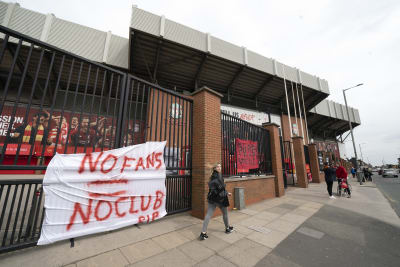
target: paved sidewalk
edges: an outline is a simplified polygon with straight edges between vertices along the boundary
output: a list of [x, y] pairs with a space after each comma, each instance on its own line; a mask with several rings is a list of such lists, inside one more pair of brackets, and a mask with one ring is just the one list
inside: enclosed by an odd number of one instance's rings
[[[221, 216], [215, 218], [210, 222], [208, 230], [209, 238], [200, 242], [198, 238], [203, 221], [184, 213], [167, 217], [147, 225], [134, 226], [111, 232], [79, 238], [75, 239], [75, 247], [71, 248], [68, 240], [51, 245], [37, 247], [0, 255], [0, 266], [150, 266], [256, 266], [316, 266], [320, 265], [337, 266], [335, 259], [326, 257], [332, 253], [317, 248], [342, 245], [351, 238], [367, 248], [372, 244], [365, 242], [368, 238], [363, 229], [379, 222], [389, 235], [400, 236], [400, 220], [380, 191], [371, 183], [361, 186], [353, 181], [353, 195], [351, 199], [343, 198], [332, 200], [328, 198], [325, 184], [310, 184], [309, 189], [290, 188], [284, 197], [268, 200], [249, 206], [243, 210], [229, 212], [230, 223], [235, 226], [235, 233], [225, 234]], [[336, 217], [331, 214], [343, 214], [337, 218], [344, 222], [348, 220], [351, 225], [363, 218], [363, 224], [346, 227], [339, 223], [335, 224], [328, 223]], [[378, 255], [373, 255], [378, 266], [391, 265]], [[355, 258], [364, 253], [354, 249], [353, 253]], [[379, 234], [379, 229], [370, 227], [373, 231]], [[309, 262], [313, 258], [308, 256], [314, 253], [316, 258]], [[396, 257], [395, 252], [387, 254]], [[374, 240], [378, 240], [374, 234]]]

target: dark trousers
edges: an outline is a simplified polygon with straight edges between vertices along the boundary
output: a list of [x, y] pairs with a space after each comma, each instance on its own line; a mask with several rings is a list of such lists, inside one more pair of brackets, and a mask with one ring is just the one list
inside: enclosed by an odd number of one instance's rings
[[329, 193], [329, 196], [332, 196], [332, 191], [333, 181], [330, 182], [326, 181], [328, 193]]

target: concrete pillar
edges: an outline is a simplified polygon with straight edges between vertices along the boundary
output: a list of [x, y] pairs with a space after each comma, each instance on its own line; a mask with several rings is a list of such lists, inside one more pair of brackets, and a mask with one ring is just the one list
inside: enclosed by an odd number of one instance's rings
[[297, 136], [292, 138], [293, 140], [293, 145], [295, 161], [296, 172], [297, 182], [299, 187], [306, 188], [308, 187], [307, 175], [305, 166], [306, 166], [305, 160], [304, 149], [303, 141], [303, 137], [299, 136]]
[[207, 204], [208, 182], [210, 178], [212, 165], [221, 162], [221, 112], [220, 108], [222, 95], [206, 87], [203, 87], [193, 93], [193, 134], [192, 157], [192, 216], [202, 219], [204, 219], [207, 209]]
[[308, 145], [310, 161], [310, 165], [312, 178], [312, 182], [317, 183], [321, 183], [319, 165], [318, 159], [317, 148], [316, 144], [313, 143]]
[[262, 126], [269, 131], [270, 137], [271, 154], [272, 168], [273, 175], [275, 176], [275, 193], [276, 197], [280, 197], [285, 194], [284, 187], [283, 175], [282, 164], [281, 147], [279, 133], [279, 125], [272, 123], [266, 123]]

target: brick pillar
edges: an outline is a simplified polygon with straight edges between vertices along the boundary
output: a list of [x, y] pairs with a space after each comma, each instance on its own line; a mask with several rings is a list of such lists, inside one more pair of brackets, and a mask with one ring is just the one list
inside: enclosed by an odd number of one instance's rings
[[310, 164], [312, 178], [312, 182], [317, 183], [321, 183], [319, 166], [318, 159], [317, 148], [316, 144], [313, 143], [308, 145], [309, 150]]
[[211, 174], [211, 167], [216, 163], [221, 161], [221, 102], [222, 95], [206, 87], [201, 88], [192, 94], [193, 98], [193, 133], [192, 156], [192, 216], [202, 219], [204, 218], [207, 210], [207, 202], [208, 184]]
[[305, 166], [306, 166], [305, 160], [304, 149], [303, 141], [303, 137], [299, 136], [297, 136], [292, 138], [293, 140], [293, 145], [295, 161], [296, 172], [297, 182], [299, 187], [306, 188], [308, 187], [307, 175]]
[[282, 166], [281, 147], [279, 133], [279, 125], [272, 123], [263, 123], [263, 127], [269, 131], [270, 137], [271, 155], [272, 167], [272, 171], [275, 177], [275, 194], [278, 198], [285, 194], [284, 187], [283, 175]]

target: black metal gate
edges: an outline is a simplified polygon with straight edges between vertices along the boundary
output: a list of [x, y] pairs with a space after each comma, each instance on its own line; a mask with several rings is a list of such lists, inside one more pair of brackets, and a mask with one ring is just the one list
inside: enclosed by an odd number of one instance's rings
[[192, 136], [192, 117], [193, 101], [174, 92], [160, 87], [128, 74], [127, 90], [125, 99], [124, 110], [125, 118], [123, 122], [122, 139], [124, 144], [128, 145], [140, 143], [147, 141], [167, 141], [164, 153], [164, 158], [167, 170], [166, 185], [167, 193], [166, 208], [168, 214], [171, 214], [191, 209], [191, 177], [192, 163], [191, 158]]
[[304, 149], [305, 161], [306, 164], [310, 164], [310, 159], [308, 146], [306, 145], [304, 145]]
[[295, 170], [293, 155], [292, 145], [291, 145], [290, 141], [284, 141], [282, 142], [283, 146], [281, 147], [282, 163], [284, 171], [284, 175], [286, 176], [287, 184], [290, 185], [296, 185], [296, 182], [294, 174]]
[[[221, 112], [221, 134], [222, 142], [221, 141], [222, 148], [222, 173], [224, 176], [249, 175], [265, 175], [272, 174], [271, 146], [270, 143], [270, 135], [268, 130], [228, 114]], [[258, 168], [246, 170], [238, 170], [237, 166], [236, 139], [249, 140], [257, 142], [257, 152]]]
[[[128, 74], [72, 54], [4, 27], [0, 27], [0, 174], [43, 174], [49, 161], [57, 153], [83, 153], [107, 150], [148, 141], [167, 141], [164, 157], [167, 168], [167, 201], [166, 208], [169, 214], [191, 209], [191, 178], [192, 110], [192, 100]], [[0, 180], [0, 253], [36, 244], [40, 230], [43, 211], [41, 188], [42, 179]], [[18, 209], [25, 208], [20, 218], [14, 208]], [[31, 215], [33, 207], [35, 215]]]

